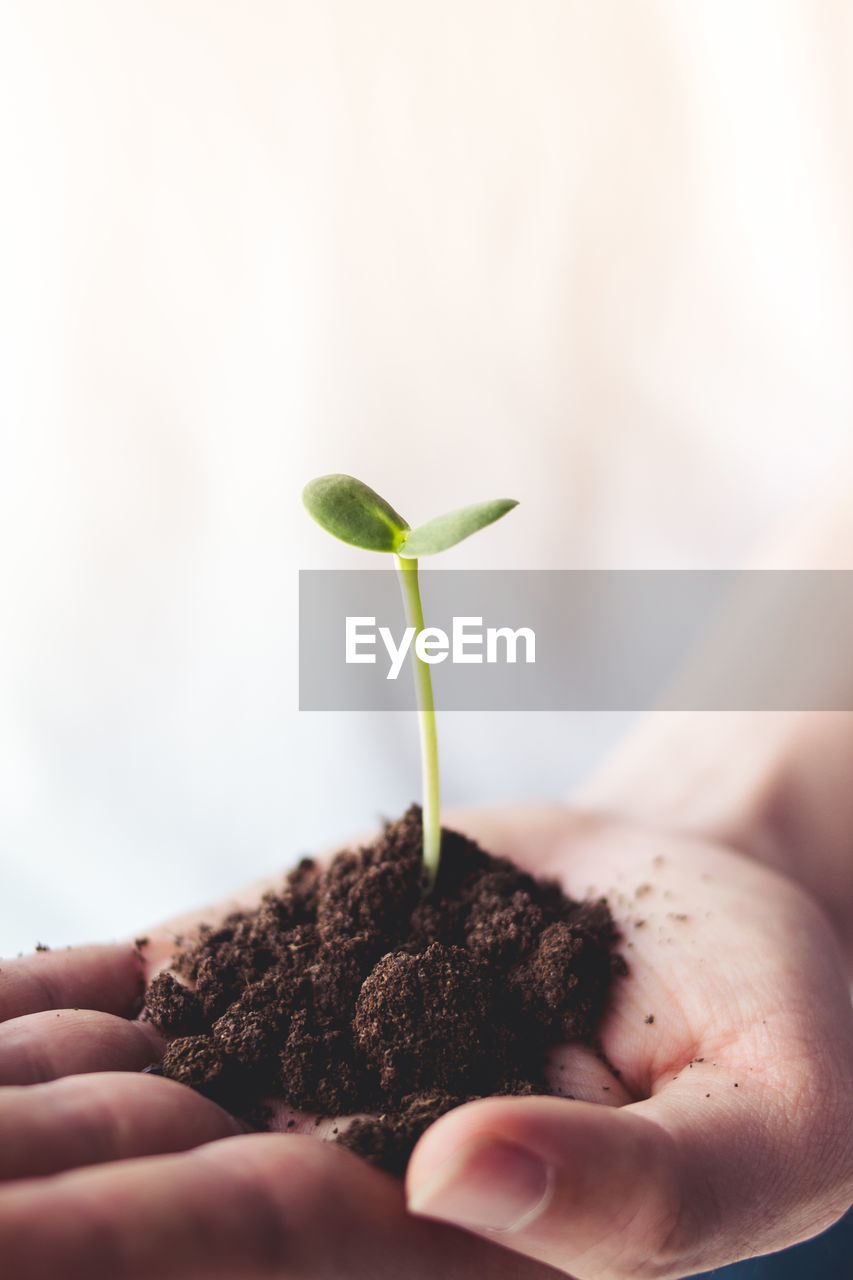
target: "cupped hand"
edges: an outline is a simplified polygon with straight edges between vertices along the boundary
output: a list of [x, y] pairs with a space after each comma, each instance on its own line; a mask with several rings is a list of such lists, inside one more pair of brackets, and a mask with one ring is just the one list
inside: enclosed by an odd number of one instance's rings
[[[603, 1058], [571, 1046], [554, 1055], [553, 1079], [570, 1098], [495, 1099], [469, 1104], [445, 1116], [425, 1134], [412, 1157], [404, 1195], [398, 1185], [333, 1145], [293, 1133], [234, 1136], [237, 1125], [211, 1102], [167, 1080], [133, 1073], [162, 1049], [152, 1028], [128, 1019], [140, 992], [140, 961], [131, 946], [48, 953], [1, 965], [0, 987], [0, 1124], [4, 1137], [0, 1171], [0, 1240], [14, 1276], [130, 1280], [141, 1276], [297, 1280], [487, 1276], [492, 1280], [540, 1280], [563, 1273], [596, 1280], [641, 1276], [677, 1277], [794, 1242], [829, 1225], [853, 1200], [853, 1017], [836, 945], [823, 916], [806, 895], [778, 876], [716, 845], [549, 808], [480, 811], [453, 823], [538, 874], [558, 877], [571, 895], [606, 894], [621, 928], [629, 975], [617, 981], [601, 1033]], [[154, 932], [145, 951], [148, 975], [166, 961], [188, 920]]]
[[822, 912], [797, 886], [742, 856], [706, 841], [596, 818], [567, 818], [562, 810], [473, 815], [470, 825], [477, 837], [519, 861], [533, 848], [536, 873], [557, 877], [572, 896], [606, 893], [621, 927], [630, 976], [618, 983], [600, 1032], [602, 1048], [624, 1092], [621, 1105], [604, 1107], [587, 1091], [574, 1103], [554, 1098], [484, 1100], [442, 1117], [422, 1138], [409, 1165], [406, 1189], [411, 1210], [459, 1224], [578, 1277], [602, 1280], [647, 1276], [678, 1277], [793, 1244], [832, 1224], [853, 1201], [853, 1013], [838, 945]]

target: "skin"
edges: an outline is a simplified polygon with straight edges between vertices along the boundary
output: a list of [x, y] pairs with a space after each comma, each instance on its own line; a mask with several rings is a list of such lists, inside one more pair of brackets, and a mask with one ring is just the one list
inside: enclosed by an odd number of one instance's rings
[[[135, 1280], [155, 1274], [162, 1280], [370, 1280], [487, 1277], [491, 1280], [674, 1278], [798, 1241], [830, 1225], [853, 1200], [853, 1019], [841, 948], [823, 908], [791, 879], [715, 841], [554, 807], [495, 809], [458, 815], [453, 823], [535, 872], [558, 877], [573, 896], [605, 892], [623, 931], [630, 976], [617, 982], [600, 1039], [616, 1075], [590, 1052], [567, 1047], [555, 1056], [554, 1079], [569, 1078], [574, 1098], [490, 1099], [454, 1110], [426, 1132], [413, 1156], [405, 1189], [333, 1145], [301, 1133], [247, 1135], [215, 1105], [166, 1079], [135, 1074], [163, 1048], [154, 1031], [132, 1020], [143, 981], [165, 963], [188, 919], [154, 931], [142, 962], [130, 944], [38, 954], [0, 965], [0, 1238], [6, 1269], [19, 1280]], [[539, 1211], [514, 1230], [464, 1229], [434, 1219], [424, 1199], [472, 1158], [474, 1172], [493, 1179], [507, 1142], [542, 1157], [550, 1168], [548, 1197]], [[230, 901], [195, 917], [210, 920], [235, 905]], [[405, 1195], [423, 1209], [407, 1213]], [[236, 901], [255, 901], [258, 886]]]

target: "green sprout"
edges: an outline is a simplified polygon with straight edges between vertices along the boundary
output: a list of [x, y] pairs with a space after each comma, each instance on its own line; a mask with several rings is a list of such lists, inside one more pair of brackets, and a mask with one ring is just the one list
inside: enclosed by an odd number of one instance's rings
[[[346, 474], [331, 474], [311, 480], [303, 490], [303, 502], [310, 515], [330, 534], [355, 547], [394, 554], [399, 574], [408, 624], [414, 628], [414, 642], [425, 628], [418, 578], [418, 558], [444, 551], [502, 517], [518, 503], [512, 499], [500, 499], [479, 503], [447, 513], [413, 528], [371, 487]], [[420, 735], [422, 770], [422, 854], [428, 885], [435, 883], [441, 852], [440, 793], [436, 721], [430, 667], [415, 652], [415, 681]]]

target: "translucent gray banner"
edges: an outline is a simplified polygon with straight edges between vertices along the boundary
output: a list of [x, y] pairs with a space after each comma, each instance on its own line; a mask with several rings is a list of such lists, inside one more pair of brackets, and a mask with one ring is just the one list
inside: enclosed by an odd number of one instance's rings
[[[656, 707], [677, 710], [853, 710], [853, 572], [827, 571], [457, 571], [421, 569], [421, 587], [426, 627], [439, 629], [427, 637], [436, 705], [439, 710], [503, 710], [637, 711]], [[388, 571], [301, 571], [299, 584], [300, 708], [306, 710], [414, 710], [412, 662], [416, 660], [412, 635], [406, 649], [406, 623], [396, 572]]]

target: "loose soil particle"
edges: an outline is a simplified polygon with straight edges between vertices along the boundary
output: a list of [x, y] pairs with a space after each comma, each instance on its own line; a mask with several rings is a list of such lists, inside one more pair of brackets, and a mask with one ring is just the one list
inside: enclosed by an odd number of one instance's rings
[[217, 927], [204, 925], [172, 962], [176, 975], [164, 971], [149, 984], [144, 1014], [171, 1039], [158, 1072], [203, 1092], [235, 1114], [263, 1127], [265, 1100], [279, 1099], [300, 1110], [334, 1116], [365, 1115], [340, 1131], [335, 1141], [400, 1176], [416, 1141], [429, 1124], [460, 1102], [488, 1095], [546, 1093], [545, 1062], [547, 1048], [571, 1041], [591, 1042], [614, 975], [626, 972], [623, 959], [612, 950], [618, 936], [605, 900], [572, 902], [554, 882], [538, 881], [457, 833], [444, 830], [441, 868], [432, 893], [424, 897], [420, 811], [415, 805], [371, 846], [340, 852], [326, 868], [306, 858], [287, 876], [282, 892], [265, 894], [256, 910], [232, 913]]

